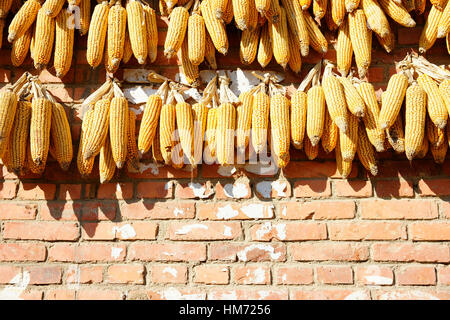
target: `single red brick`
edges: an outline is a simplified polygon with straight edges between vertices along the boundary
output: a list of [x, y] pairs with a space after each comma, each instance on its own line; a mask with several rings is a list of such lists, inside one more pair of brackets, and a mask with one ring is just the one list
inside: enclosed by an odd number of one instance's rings
[[410, 224], [408, 228], [409, 232], [410, 238], [415, 241], [446, 241], [450, 240], [450, 222], [419, 222], [417, 223]]
[[82, 289], [78, 291], [77, 295], [77, 299], [80, 300], [122, 300], [125, 298], [125, 294], [122, 292], [118, 290], [102, 289], [97, 289], [93, 288], [91, 289]]
[[208, 299], [211, 300], [288, 300], [288, 289], [262, 289], [258, 290], [245, 288], [247, 289], [217, 289], [211, 290], [208, 294]]
[[155, 283], [172, 283], [185, 284], [187, 281], [187, 274], [188, 270], [186, 265], [167, 264], [169, 265], [151, 265], [151, 281]]
[[76, 200], [81, 199], [81, 185], [71, 184], [61, 184], [60, 186], [59, 195], [59, 199], [62, 200]]
[[78, 223], [68, 223], [46, 222], [5, 222], [3, 226], [4, 230], [3, 235], [4, 239], [36, 240], [55, 241], [75, 241], [79, 239], [80, 235]]
[[15, 284], [20, 282], [22, 275], [22, 271], [21, 267], [14, 266], [8, 265], [0, 265], [0, 284]]
[[313, 269], [309, 267], [285, 266], [278, 268], [275, 279], [275, 284], [288, 285], [306, 285], [314, 283], [314, 278]]
[[45, 300], [75, 300], [75, 290], [61, 289], [51, 289], [45, 292]]
[[146, 293], [148, 300], [184, 300], [182, 299], [189, 300], [206, 300], [206, 293], [204, 290], [195, 288], [180, 288], [170, 287], [172, 288], [156, 289], [151, 289]]
[[271, 280], [270, 274], [270, 270], [268, 267], [260, 265], [248, 265], [244, 266], [236, 266], [234, 269], [234, 281], [238, 284], [261, 284], [259, 285], [266, 284], [270, 284]]
[[72, 284], [90, 284], [101, 283], [103, 280], [103, 266], [84, 266], [76, 265], [74, 266], [70, 266], [66, 272], [66, 282]]
[[104, 183], [106, 184], [101, 184], [98, 189], [98, 192], [97, 197], [99, 199], [131, 199], [133, 196], [133, 184], [131, 183]]
[[133, 261], [206, 261], [206, 245], [203, 243], [149, 243], [135, 242], [130, 245], [129, 250], [129, 259]]
[[210, 198], [214, 194], [214, 190], [211, 182], [207, 181], [206, 183], [190, 183], [181, 185], [177, 183], [175, 190], [175, 198], [180, 199], [203, 199]]
[[56, 185], [52, 184], [46, 184], [26, 183], [22, 183], [19, 188], [18, 195], [19, 199], [30, 200], [53, 200], [55, 197]]
[[449, 295], [447, 291], [423, 290], [412, 289], [409, 288], [405, 290], [381, 290], [372, 292], [373, 299], [380, 300], [448, 300], [450, 297], [450, 293]]
[[0, 243], [0, 261], [44, 261], [46, 256], [46, 248], [43, 244], [21, 243]]
[[361, 210], [361, 217], [364, 219], [432, 219], [438, 217], [438, 213], [436, 203], [426, 200], [364, 200], [360, 202]]
[[145, 269], [143, 265], [137, 264], [124, 264], [120, 265], [113, 265], [109, 267], [107, 272], [108, 274], [108, 283], [132, 284], [144, 284], [144, 279]]
[[288, 181], [280, 180], [271, 181], [267, 179], [266, 181], [258, 182], [255, 186], [256, 193], [259, 197], [264, 199], [279, 198], [285, 198], [290, 197], [292, 193], [290, 184]]
[[62, 271], [60, 267], [48, 266], [33, 266], [29, 267], [24, 267], [24, 272], [28, 272], [30, 276], [30, 280], [29, 284], [32, 285], [55, 284], [60, 284], [62, 281]]
[[309, 179], [307, 180], [302, 180], [295, 182], [294, 189], [294, 193], [295, 197], [304, 198], [302, 197], [309, 198], [325, 198], [331, 196], [331, 188], [330, 181], [323, 179], [315, 180]]
[[279, 210], [281, 219], [312, 219], [316, 220], [331, 219], [349, 219], [354, 218], [356, 209], [355, 202], [353, 201], [328, 201], [324, 202], [320, 201], [314, 201], [310, 202], [289, 202], [281, 204]]
[[381, 180], [376, 182], [375, 188], [377, 196], [382, 198], [386, 198], [397, 197], [397, 198], [404, 197], [413, 197], [414, 195], [413, 185], [412, 181], [400, 178], [396, 180]]
[[147, 222], [115, 223], [108, 222], [92, 223], [82, 223], [82, 235], [83, 239], [90, 240], [155, 240], [158, 232], [158, 226], [155, 222]]
[[4, 181], [6, 182], [0, 182], [0, 200], [5, 199], [12, 199], [14, 198], [16, 194], [17, 184], [14, 182]]
[[30, 203], [26, 204], [18, 203], [0, 203], [0, 220], [33, 220], [36, 218], [37, 210], [37, 204]]
[[418, 185], [419, 191], [421, 196], [446, 196], [450, 195], [449, 187], [450, 185], [450, 179], [426, 179], [424, 178], [419, 181]]
[[328, 224], [328, 232], [330, 240], [358, 240], [356, 241], [365, 240], [390, 240], [407, 239], [406, 230], [405, 226], [403, 226], [401, 222], [351, 222], [347, 223], [334, 223]]
[[243, 203], [217, 202], [208, 202], [206, 203], [197, 203], [197, 218], [204, 220], [231, 220], [264, 219], [274, 218], [273, 205], [262, 203]]
[[42, 204], [41, 203], [40, 216], [40, 220], [61, 221], [75, 221], [79, 220], [80, 215], [82, 207], [85, 204], [74, 202], [47, 202]]
[[249, 199], [251, 196], [251, 189], [250, 185], [248, 181], [239, 181], [239, 180], [232, 183], [225, 183], [220, 181], [215, 185], [216, 193], [216, 198], [221, 200], [234, 199]]
[[291, 295], [291, 299], [296, 300], [370, 300], [370, 295], [368, 291], [363, 289], [358, 290], [348, 289], [315, 289], [311, 290], [299, 290], [293, 291]]
[[327, 284], [353, 284], [353, 273], [351, 267], [345, 266], [321, 266], [316, 268], [317, 279], [320, 283]]
[[439, 268], [438, 267], [437, 273], [438, 271], [438, 280], [440, 284], [445, 285], [450, 285], [450, 266], [444, 266]]
[[366, 261], [369, 257], [369, 249], [367, 245], [361, 244], [340, 243], [334, 242], [328, 243], [295, 243], [290, 245], [289, 248], [293, 260], [304, 261], [315, 261], [313, 260], [322, 261]]
[[137, 198], [148, 198], [152, 199], [157, 198], [173, 198], [173, 182], [141, 182], [137, 184]]
[[396, 280], [399, 285], [432, 285], [436, 283], [436, 278], [435, 271], [434, 267], [410, 266], [408, 266], [396, 271]]
[[213, 265], [202, 265], [194, 267], [194, 283], [211, 284], [229, 284], [229, 270], [227, 266]]
[[280, 243], [263, 244], [261, 243], [245, 244], [239, 243], [211, 243], [209, 246], [209, 260], [234, 261], [252, 262], [273, 261], [286, 261], [286, 248], [284, 244]]
[[391, 268], [377, 265], [371, 265], [369, 266], [358, 266], [356, 270], [356, 278], [358, 283], [365, 285], [393, 285], [393, 273]]
[[372, 259], [375, 261], [387, 261], [410, 262], [427, 262], [431, 263], [436, 262], [446, 263], [450, 262], [450, 249], [448, 246], [440, 244], [433, 244], [423, 243], [419, 244], [405, 243], [376, 243], [372, 245]]
[[368, 197], [372, 196], [372, 185], [370, 181], [352, 180], [338, 180], [334, 182], [335, 191], [337, 196], [346, 197]]
[[166, 234], [168, 239], [173, 240], [216, 240], [235, 239], [239, 238], [242, 234], [241, 224], [238, 222], [207, 222], [193, 223], [171, 222], [168, 227]]
[[314, 240], [322, 240], [327, 238], [327, 234], [326, 225], [321, 223], [297, 222], [299, 223], [285, 223], [273, 224], [270, 222], [265, 222], [267, 223], [253, 225], [250, 229], [251, 239], [255, 241], [272, 241], [270, 240], [289, 241]]
[[74, 245], [66, 244], [56, 244], [49, 249], [48, 257], [49, 261], [68, 262], [95, 262], [99, 261], [103, 262], [118, 261], [124, 261], [127, 251], [126, 245], [120, 244], [113, 244], [91, 243], [89, 244]]
[[155, 219], [190, 219], [194, 218], [195, 214], [195, 203], [177, 202], [159, 202], [155, 203], [151, 202], [141, 201], [136, 203], [126, 204], [127, 203], [122, 204], [120, 209], [123, 218], [132, 219], [148, 219], [146, 218]]

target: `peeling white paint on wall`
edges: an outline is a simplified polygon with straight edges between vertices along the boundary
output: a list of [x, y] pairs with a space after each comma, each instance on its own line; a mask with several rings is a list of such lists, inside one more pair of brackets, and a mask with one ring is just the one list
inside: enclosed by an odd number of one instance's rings
[[0, 300], [23, 300], [21, 297], [22, 293], [26, 290], [30, 281], [30, 273], [28, 272], [21, 272], [11, 279], [10, 284], [4, 288], [0, 291]]
[[253, 203], [255, 204], [250, 204], [242, 207], [241, 210], [246, 216], [253, 219], [268, 218], [272, 218], [273, 216], [273, 210], [274, 206], [272, 205], [266, 205], [259, 203]]
[[168, 273], [174, 277], [175, 278], [176, 278], [178, 273], [176, 269], [172, 267], [166, 267], [163, 269], [163, 273]]
[[282, 181], [276, 180], [278, 181], [273, 181], [271, 185], [272, 187], [276, 192], [278, 197], [283, 197], [287, 196], [286, 192], [287, 188], [287, 185], [286, 181]]
[[111, 250], [111, 257], [115, 259], [118, 259], [123, 250], [122, 248], [112, 247]]
[[184, 210], [179, 208], [175, 208], [173, 212], [176, 217], [180, 216], [178, 215], [183, 215], [185, 214]]
[[371, 275], [367, 275], [369, 276], [364, 276], [364, 277], [368, 284], [379, 285], [389, 285], [393, 282], [391, 278], [383, 277], [384, 276]]
[[182, 227], [175, 232], [175, 234], [180, 235], [185, 235], [192, 231], [192, 230], [197, 229], [202, 229], [207, 230], [208, 228], [208, 227], [202, 224], [189, 224], [191, 225], [186, 225]]
[[257, 292], [259, 297], [258, 300], [262, 300], [268, 297], [269, 296], [269, 292], [267, 291], [259, 291]]
[[246, 262], [248, 259], [247, 254], [252, 251], [252, 250], [257, 249], [268, 252], [271, 258], [271, 259], [276, 260], [280, 258], [281, 254], [282, 253], [275, 253], [275, 250], [273, 246], [262, 244], [253, 244], [246, 247], [242, 250], [237, 253], [237, 256], [240, 261], [242, 261]]
[[233, 218], [239, 215], [239, 211], [234, 209], [233, 208], [229, 203], [228, 205], [227, 205], [223, 207], [219, 207], [216, 215], [218, 219], [223, 219], [225, 220]]
[[131, 239], [135, 237], [136, 237], [136, 232], [134, 228], [129, 224], [126, 224], [120, 227], [113, 227], [113, 230], [112, 230], [115, 237], [116, 238], [117, 238], [119, 234], [121, 238], [126, 239]]
[[345, 297], [344, 300], [365, 300], [370, 299], [370, 298], [367, 293], [367, 292], [363, 290], [361, 290], [353, 292]]
[[[139, 173], [142, 173], [148, 170], [149, 169], [151, 169], [151, 173], [156, 176], [157, 175], [159, 174], [159, 170], [157, 164], [153, 163], [143, 164], [145, 163], [139, 162]], [[131, 168], [130, 167], [131, 172], [137, 172], [135, 169]]]
[[412, 300], [416, 299], [423, 300], [440, 300], [439, 298], [427, 292], [425, 292], [417, 290], [409, 290], [411, 291], [397, 292], [387, 292], [379, 296], [379, 299], [384, 300], [396, 300], [403, 299]]
[[286, 239], [286, 224], [279, 224], [275, 226], [276, 232], [277, 230], [277, 235], [278, 239], [282, 240]]
[[223, 235], [229, 237], [233, 236], [232, 235], [232, 229], [230, 227], [226, 226], [224, 226], [224, 230]]
[[200, 300], [205, 299], [206, 295], [205, 293], [193, 294], [184, 294], [175, 288], [169, 288], [160, 292], [161, 298], [168, 300]]
[[249, 189], [248, 189], [246, 184], [242, 183], [235, 183], [234, 185], [230, 183], [231, 184], [226, 184], [224, 187], [224, 191], [225, 195], [229, 198], [240, 199], [245, 198], [249, 196]]
[[198, 183], [194, 183], [190, 182], [188, 185], [188, 187], [192, 190], [194, 195], [200, 199], [207, 198], [210, 196], [211, 196], [212, 192], [210, 192], [206, 193], [207, 190], [202, 184]]
[[266, 222], [256, 231], [256, 235], [258, 239], [260, 239], [262, 238], [267, 234], [272, 231], [272, 224], [270, 222]]

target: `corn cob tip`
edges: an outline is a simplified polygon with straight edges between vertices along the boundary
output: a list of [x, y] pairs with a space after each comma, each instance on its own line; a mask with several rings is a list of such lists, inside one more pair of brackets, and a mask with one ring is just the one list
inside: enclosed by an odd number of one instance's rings
[[347, 77], [348, 73], [346, 69], [344, 69], [338, 68], [338, 70], [342, 77]]
[[377, 152], [384, 152], [385, 150], [384, 143], [380, 142], [378, 144], [377, 142], [374, 146]]
[[302, 8], [302, 10], [306, 10], [310, 7], [307, 5], [303, 5]]
[[35, 69], [40, 70], [42, 70], [46, 68], [46, 65], [40, 63], [36, 63], [34, 64], [35, 68]]
[[223, 47], [222, 47], [218, 49], [219, 53], [223, 54], [221, 55], [226, 55], [228, 51], [227, 48]]
[[441, 28], [438, 29], [437, 38], [442, 38], [446, 36], [445, 30], [441, 30]]
[[137, 59], [139, 64], [142, 64], [140, 65], [145, 64], [145, 60], [147, 59], [141, 57]]
[[45, 14], [48, 16], [51, 16], [53, 12], [50, 10], [45, 10]]
[[16, 37], [16, 33], [9, 33], [8, 36], [7, 40], [9, 41], [7, 42], [13, 43], [13, 41], [14, 41]]
[[164, 55], [167, 59], [171, 59], [174, 55], [175, 54], [174, 50], [170, 49], [166, 49], [168, 50], [164, 50]]
[[307, 46], [303, 44], [301, 44], [301, 55], [304, 57], [309, 55], [309, 46]]
[[60, 166], [63, 171], [68, 171], [68, 170], [70, 166], [70, 162], [62, 162], [61, 161]]
[[93, 155], [92, 151], [88, 150], [83, 154], [83, 158], [85, 162], [86, 161], [90, 159]]
[[438, 120], [434, 122], [433, 123], [440, 129], [444, 129], [446, 127], [447, 123], [447, 121], [445, 120]]
[[138, 154], [139, 158], [143, 158], [141, 157], [145, 154], [145, 150], [141, 149], [143, 150], [138, 150]]
[[345, 119], [341, 117], [337, 117], [336, 119], [335, 117], [335, 122], [336, 126], [340, 129], [341, 132], [346, 133], [347, 131], [348, 125], [346, 119]]
[[293, 143], [294, 148], [299, 150], [303, 149], [303, 143], [297, 142], [292, 142], [292, 145]]
[[314, 147], [315, 146], [319, 143], [320, 139], [320, 137], [318, 136], [314, 136], [310, 138], [311, 145]]
[[416, 26], [416, 23], [411, 17], [405, 24], [406, 27], [410, 27], [411, 28]]
[[117, 161], [116, 163], [116, 167], [119, 169], [121, 169], [123, 167], [124, 163], [123, 161]]
[[413, 150], [409, 150], [411, 149], [406, 148], [405, 152], [406, 156], [409, 161], [412, 161], [416, 155], [416, 152]]
[[245, 20], [246, 19], [238, 19], [236, 20], [235, 21], [235, 22], [238, 28], [239, 29], [243, 31], [247, 29], [248, 28], [247, 23]]
[[370, 171], [373, 176], [376, 176], [378, 173], [378, 167], [375, 165], [374, 165], [370, 167]]
[[389, 121], [380, 121], [379, 124], [381, 130], [384, 130], [388, 128], [389, 126]]
[[362, 66], [363, 67], [358, 67], [358, 74], [360, 78], [365, 78], [367, 74], [368, 70], [368, 67]]
[[355, 156], [356, 155], [352, 152], [348, 151], [343, 151], [342, 149], [341, 153], [343, 161], [352, 162]]

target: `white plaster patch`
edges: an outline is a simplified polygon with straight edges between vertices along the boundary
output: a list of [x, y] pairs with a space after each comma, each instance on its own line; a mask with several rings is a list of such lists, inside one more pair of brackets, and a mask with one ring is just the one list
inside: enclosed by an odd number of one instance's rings
[[163, 299], [170, 300], [200, 300], [205, 299], [206, 295], [205, 293], [191, 294], [184, 294], [175, 288], [170, 288], [160, 292], [160, 294]]
[[242, 183], [235, 183], [234, 185], [232, 184], [226, 184], [224, 187], [224, 192], [227, 197], [236, 199], [240, 199], [245, 198], [249, 196], [249, 190], [246, 184]]
[[369, 276], [364, 276], [364, 277], [368, 284], [379, 285], [389, 285], [393, 282], [391, 278], [375, 275], [367, 275]]
[[195, 196], [196, 197], [201, 199], [206, 198], [207, 198], [211, 195], [209, 194], [204, 194], [206, 193], [206, 189], [202, 184], [198, 183], [194, 183], [190, 182], [188, 185], [188, 186], [193, 192]]
[[281, 254], [282, 253], [275, 253], [275, 250], [273, 246], [262, 244], [252, 244], [237, 253], [237, 256], [240, 261], [242, 261], [246, 262], [248, 260], [247, 253], [255, 249], [263, 250], [264, 251], [268, 252], [271, 258], [271, 259], [276, 260], [280, 258]]
[[272, 218], [273, 216], [273, 205], [266, 206], [266, 205], [258, 203], [254, 203], [256, 204], [250, 204], [242, 207], [241, 210], [247, 217], [254, 219], [268, 218]]
[[178, 273], [176, 269], [172, 267], [167, 267], [163, 269], [163, 273], [169, 273], [171, 275], [175, 278], [176, 278]]
[[258, 293], [259, 297], [258, 300], [262, 300], [268, 297], [269, 296], [269, 292], [267, 291], [258, 291]]
[[116, 238], [120, 233], [120, 237], [124, 239], [130, 239], [136, 237], [136, 232], [134, 228], [129, 224], [126, 224], [120, 227], [113, 227], [113, 233], [115, 236]]
[[235, 211], [229, 203], [228, 205], [227, 205], [223, 207], [219, 207], [217, 213], [217, 218], [220, 219], [224, 219], [224, 220], [233, 218], [239, 215], [239, 213], [236, 209]]
[[233, 236], [232, 235], [232, 229], [228, 226], [224, 226], [224, 230], [223, 235], [229, 237]]
[[28, 272], [24, 272], [18, 274], [14, 277], [11, 279], [10, 284], [4, 288], [0, 291], [0, 300], [24, 300], [20, 297], [22, 294], [26, 289], [27, 288], [30, 281], [30, 273]]
[[[157, 164], [153, 163], [145, 164], [140, 162], [139, 165], [139, 172], [142, 173], [148, 170], [148, 169], [152, 170], [150, 172], [155, 176], [159, 174], [159, 170]], [[133, 168], [132, 170], [134, 170]]]
[[272, 187], [276, 192], [278, 197], [283, 197], [287, 196], [286, 192], [287, 188], [287, 183], [284, 181], [280, 181], [276, 180], [278, 181], [273, 181], [271, 185]]
[[426, 299], [431, 300], [440, 300], [439, 298], [429, 293], [421, 291], [415, 290], [410, 290], [412, 291], [398, 292], [387, 292], [381, 295], [380, 296], [379, 298], [383, 300], [395, 300], [404, 299], [411, 300], [415, 299], [424, 300]]
[[275, 175], [278, 171], [279, 168], [277, 167], [273, 161], [272, 162], [271, 160], [270, 165], [260, 163], [254, 164], [246, 164], [244, 168], [248, 172], [259, 175], [271, 176]]
[[264, 236], [272, 231], [272, 224], [270, 222], [266, 222], [261, 226], [259, 228], [256, 232], [256, 236], [258, 239], [262, 239]]
[[236, 168], [233, 166], [220, 166], [217, 171], [218, 174], [222, 176], [229, 177], [233, 175], [236, 171]]
[[183, 210], [179, 208], [175, 208], [173, 212], [176, 217], [180, 216], [178, 215], [183, 215], [185, 214], [184, 210]]
[[345, 297], [344, 300], [365, 300], [370, 299], [370, 298], [367, 293], [368, 292], [362, 291], [364, 290], [361, 290], [353, 292]]
[[253, 279], [252, 279], [254, 283], [263, 283], [265, 280], [265, 274], [264, 269], [261, 268], [263, 267], [258, 267], [258, 268], [254, 270], [253, 275]]
[[287, 208], [285, 205], [282, 210], [282, 214], [281, 212], [282, 216], [287, 216]]
[[189, 224], [191, 225], [186, 225], [180, 228], [180, 229], [175, 232], [175, 234], [180, 235], [185, 235], [192, 231], [192, 230], [197, 229], [202, 229], [207, 230], [208, 228], [208, 227], [202, 224]]
[[286, 224], [279, 224], [275, 226], [276, 232], [277, 230], [278, 239], [282, 240], [286, 239]]
[[111, 257], [115, 259], [118, 259], [119, 258], [121, 253], [123, 250], [122, 248], [112, 247], [111, 250]]

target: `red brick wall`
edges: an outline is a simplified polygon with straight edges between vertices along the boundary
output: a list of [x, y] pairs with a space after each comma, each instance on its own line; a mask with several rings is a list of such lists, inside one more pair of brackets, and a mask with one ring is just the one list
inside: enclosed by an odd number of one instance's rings
[[[292, 161], [284, 173], [287, 178], [284, 188], [273, 188], [267, 200], [259, 191], [263, 181], [275, 181], [278, 177], [261, 177], [240, 171], [229, 177], [218, 175], [217, 166], [201, 166], [193, 173], [164, 167], [155, 176], [149, 170], [142, 174], [127, 174], [124, 170], [109, 184], [99, 186], [97, 174], [88, 180], [82, 180], [74, 163], [68, 173], [61, 172], [55, 163], [50, 163], [43, 177], [28, 176], [21, 180], [4, 170], [0, 177], [0, 297], [12, 296], [11, 281], [28, 283], [26, 289], [18, 294], [23, 299], [138, 299], [190, 298], [209, 299], [231, 298], [246, 299], [345, 299], [450, 298], [450, 201], [450, 161], [438, 166], [429, 158], [409, 163], [404, 156], [390, 152], [379, 154], [380, 174], [371, 178], [357, 161], [348, 182], [337, 177], [334, 156], [321, 153], [318, 161], [306, 161], [304, 153], [292, 150]], [[76, 109], [70, 108], [99, 86], [105, 78], [103, 69], [91, 71], [85, 60], [86, 40], [77, 36], [74, 63], [68, 75], [61, 81], [44, 70], [40, 78], [67, 107], [76, 147], [81, 123]], [[400, 28], [396, 30], [399, 44], [392, 55], [384, 54], [375, 40], [370, 79], [378, 89], [384, 87], [393, 68], [393, 61], [402, 59], [412, 45], [415, 49], [424, 20], [418, 17], [419, 26], [412, 29]], [[4, 42], [0, 57], [0, 81], [14, 81], [25, 70], [33, 70], [30, 58], [18, 69], [9, 65], [9, 46]], [[229, 56], [217, 58], [223, 68], [240, 68], [237, 37], [232, 37]], [[432, 63], [450, 63], [443, 40], [439, 40], [427, 56]], [[160, 54], [153, 70], [171, 76], [179, 70]], [[188, 185], [191, 181], [204, 187], [206, 198], [198, 200]], [[305, 73], [319, 57], [313, 53], [303, 61]], [[227, 191], [234, 182], [241, 199], [228, 198]], [[160, 44], [163, 45], [166, 23], [160, 20]], [[301, 81], [288, 71], [286, 84]], [[224, 222], [223, 216], [231, 213], [234, 217]], [[269, 69], [281, 71], [273, 63]], [[327, 57], [335, 59], [331, 49]], [[130, 66], [139, 68], [135, 61]]]

